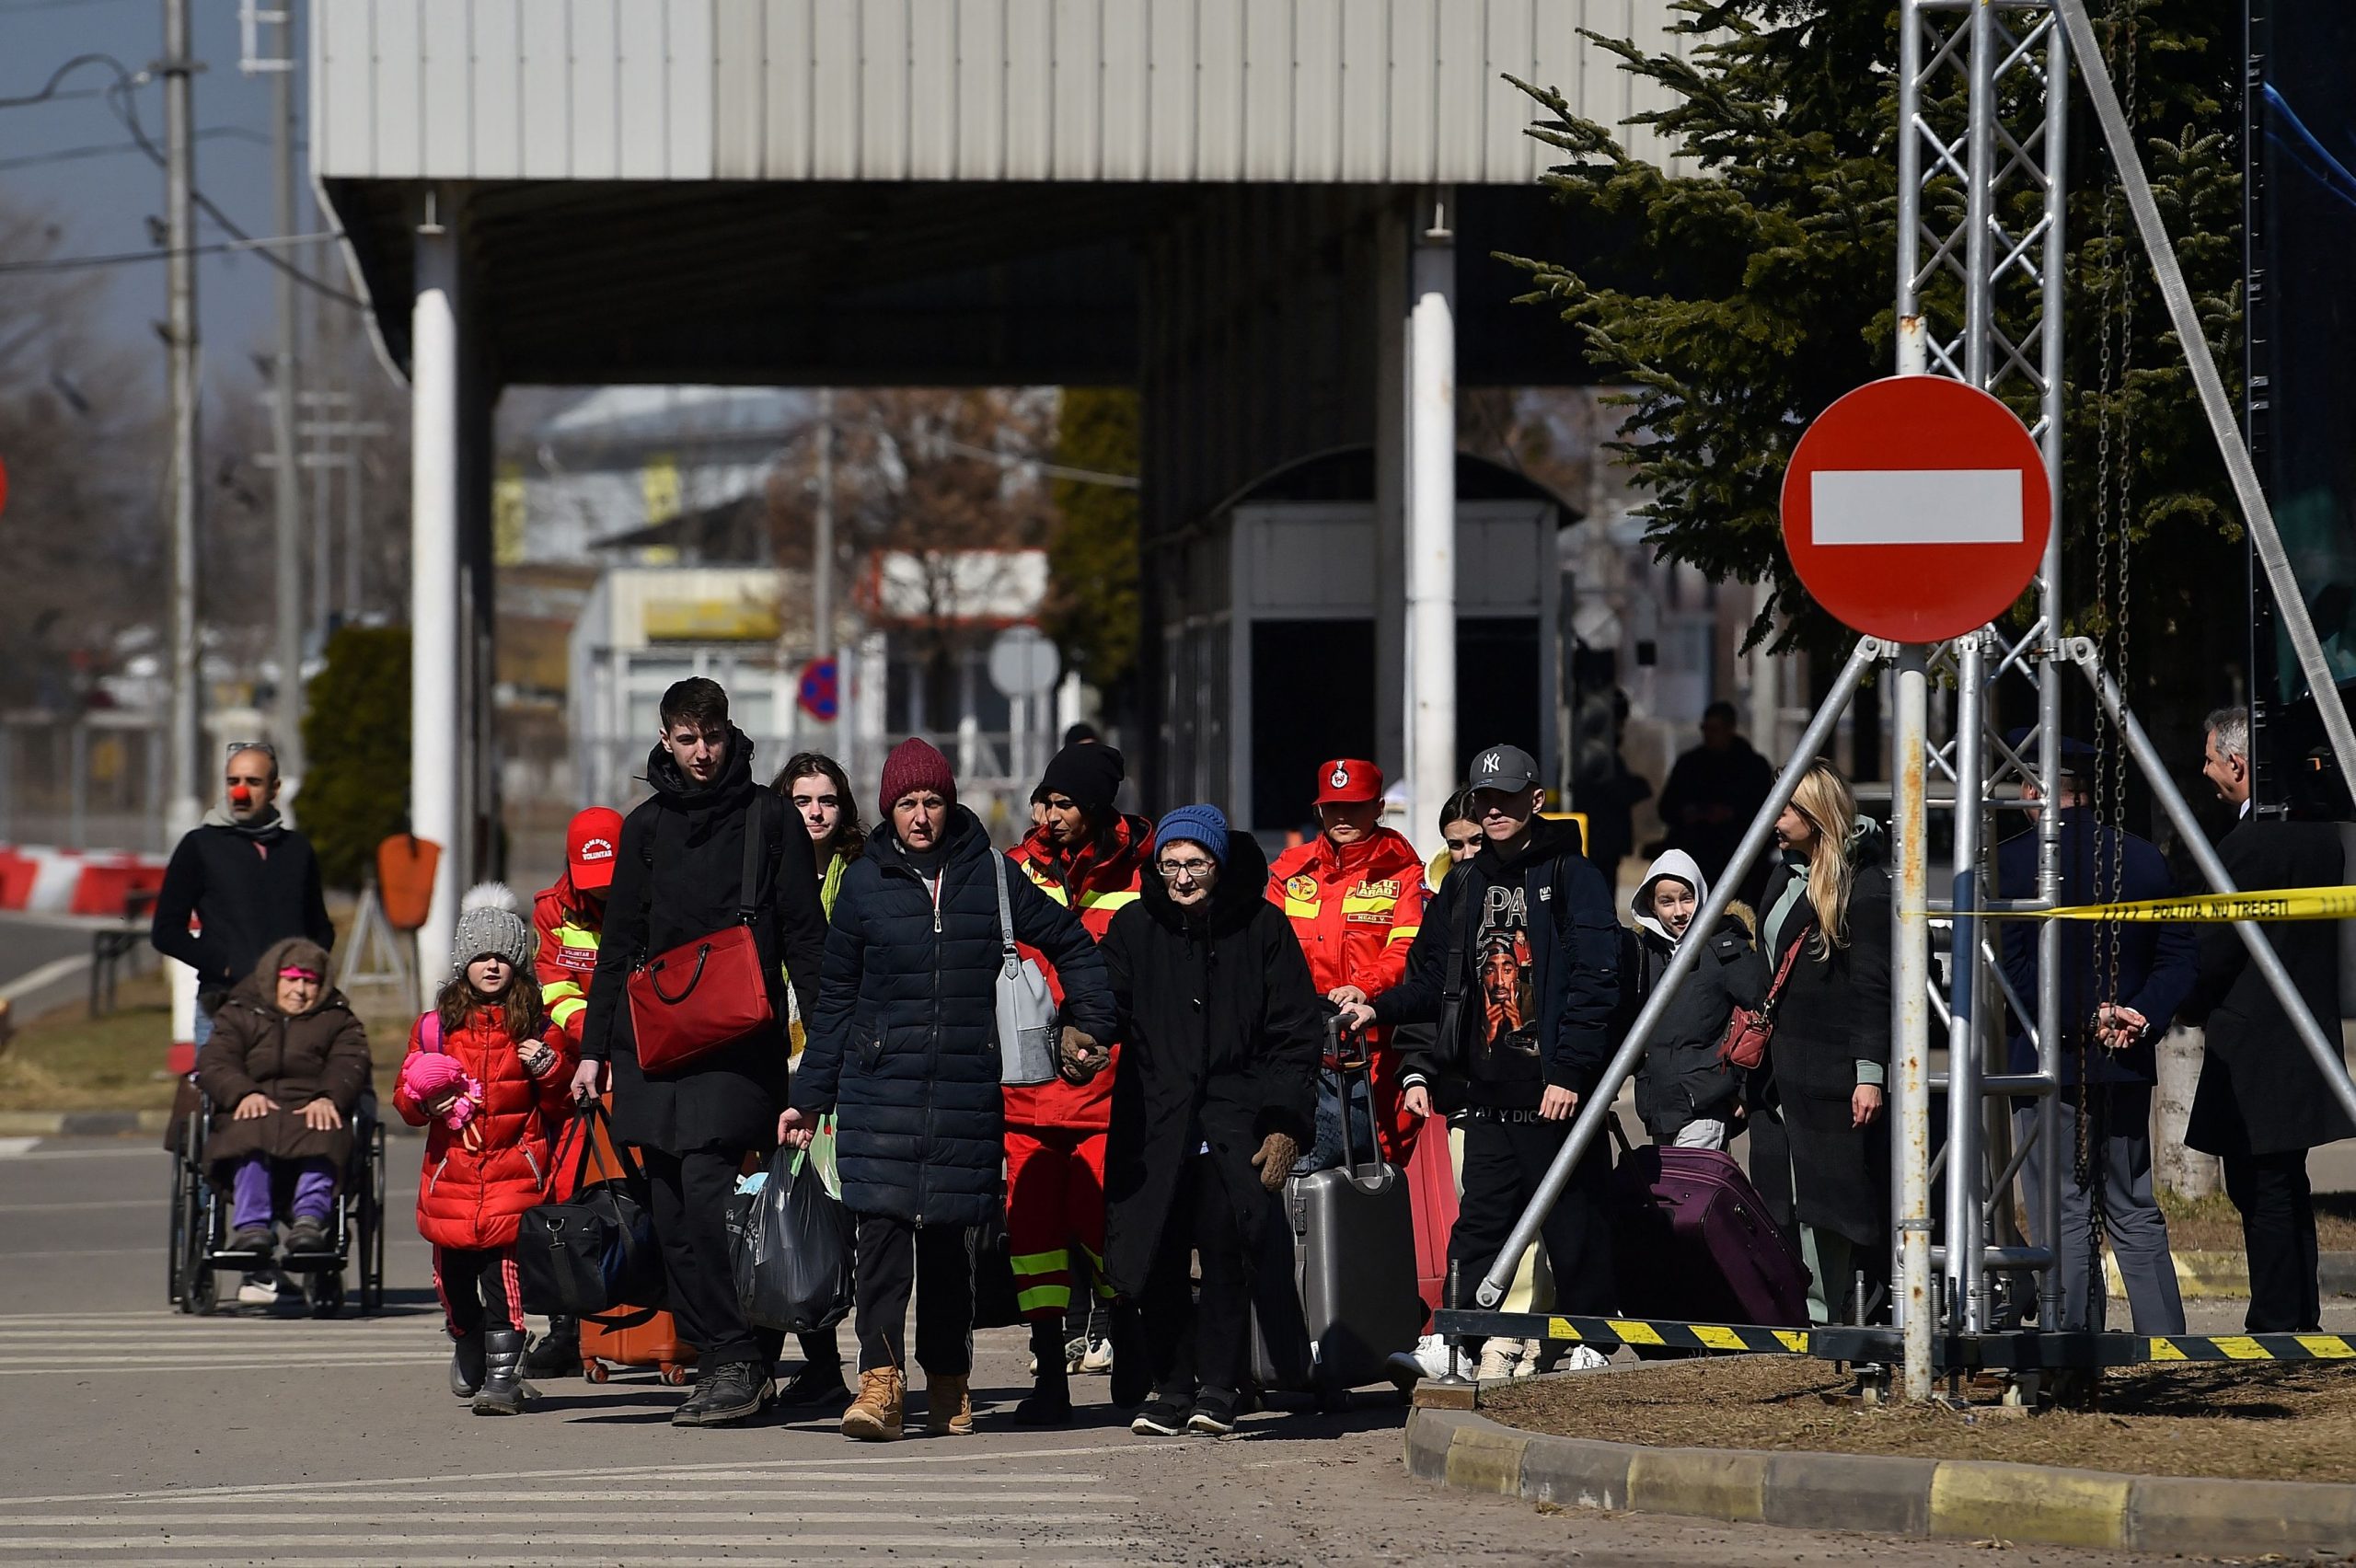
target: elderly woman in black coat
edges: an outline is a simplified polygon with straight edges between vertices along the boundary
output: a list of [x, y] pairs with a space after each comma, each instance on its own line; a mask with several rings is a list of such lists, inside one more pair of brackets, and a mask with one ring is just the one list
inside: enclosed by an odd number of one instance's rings
[[[1266, 1228], [1284, 1225], [1276, 1197], [1300, 1148], [1312, 1141], [1316, 1076], [1323, 1040], [1323, 1016], [1300, 946], [1282, 911], [1265, 901], [1265, 857], [1249, 835], [1231, 836], [1217, 807], [1190, 806], [1172, 813], [1156, 826], [1156, 865], [1138, 901], [1114, 917], [1102, 947], [1119, 1009], [1124, 1065], [1115, 1084], [1106, 1165], [1106, 1276], [1114, 1289], [1136, 1303], [1154, 1392], [1131, 1426], [1138, 1435], [1230, 1432], [1248, 1365], [1253, 1257]], [[1190, 1287], [1190, 1255], [1200, 1259], [1200, 1303]]]
[[1780, 996], [1766, 1065], [1745, 1086], [1751, 1114], [1751, 1175], [1779, 1225], [1796, 1231], [1812, 1279], [1810, 1310], [1812, 1321], [1849, 1321], [1855, 1278], [1864, 1274], [1868, 1292], [1888, 1277], [1889, 1143], [1882, 1119], [1890, 1052], [1891, 971], [1891, 887], [1885, 841], [1877, 824], [1857, 814], [1854, 791], [1837, 769], [1820, 758], [1804, 774], [1774, 828], [1782, 854], [1768, 874], [1760, 934], [1766, 967], [1772, 972], [1796, 945], [1799, 951]]
[[1105, 1057], [1097, 1043], [1113, 1040], [1114, 1009], [1096, 945], [1076, 917], [1010, 869], [972, 812], [958, 805], [949, 763], [934, 747], [913, 738], [894, 750], [884, 767], [880, 821], [863, 855], [844, 871], [832, 914], [815, 1006], [806, 1014], [807, 1045], [778, 1128], [780, 1140], [806, 1147], [820, 1114], [835, 1112], [842, 1201], [857, 1218], [856, 1329], [860, 1349], [860, 1391], [841, 1420], [846, 1436], [887, 1442], [903, 1435], [907, 1315], [912, 1288], [917, 1297], [917, 1359], [928, 1377], [927, 1428], [937, 1435], [971, 1433], [972, 1228], [1003, 1212], [1003, 1125], [994, 985], [1000, 973], [999, 895], [1004, 888], [1014, 937], [1053, 962], [1063, 984], [1063, 1052], [1073, 1068]]

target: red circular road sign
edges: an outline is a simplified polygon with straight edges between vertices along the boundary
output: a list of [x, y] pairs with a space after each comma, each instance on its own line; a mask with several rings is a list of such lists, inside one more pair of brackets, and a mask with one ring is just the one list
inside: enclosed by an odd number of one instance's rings
[[2018, 418], [1993, 396], [1946, 377], [1921, 375], [1878, 380], [1840, 398], [1809, 426], [1793, 454], [1784, 479], [1781, 506], [1785, 546], [1802, 583], [1829, 614], [1861, 633], [1909, 643], [1933, 642], [1967, 635], [2007, 610], [2035, 578], [2052, 524], [2047, 471], [2038, 447]]

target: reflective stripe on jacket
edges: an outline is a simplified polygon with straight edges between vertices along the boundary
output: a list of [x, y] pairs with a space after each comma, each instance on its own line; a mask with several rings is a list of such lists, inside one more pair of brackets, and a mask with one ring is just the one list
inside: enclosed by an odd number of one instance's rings
[[604, 905], [579, 894], [566, 877], [534, 896], [533, 923], [538, 941], [534, 968], [546, 1014], [577, 1050], [581, 1043], [587, 988], [595, 965], [604, 916]]

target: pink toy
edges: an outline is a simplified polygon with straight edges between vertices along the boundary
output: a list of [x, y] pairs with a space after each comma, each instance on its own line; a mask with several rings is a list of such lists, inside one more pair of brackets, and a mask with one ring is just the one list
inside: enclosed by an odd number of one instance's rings
[[480, 1109], [484, 1097], [484, 1087], [454, 1058], [435, 1052], [419, 1052], [406, 1057], [401, 1072], [401, 1087], [406, 1095], [420, 1107], [429, 1106], [443, 1093], [456, 1090], [457, 1097], [441, 1117], [451, 1132], [463, 1131]]

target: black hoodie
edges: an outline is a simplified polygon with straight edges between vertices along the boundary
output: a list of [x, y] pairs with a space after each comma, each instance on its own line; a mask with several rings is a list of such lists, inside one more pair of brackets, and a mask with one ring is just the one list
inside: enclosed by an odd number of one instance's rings
[[[753, 743], [732, 726], [728, 755], [714, 781], [694, 784], [659, 744], [650, 755], [646, 775], [655, 792], [625, 818], [583, 1032], [583, 1057], [613, 1062], [616, 1137], [676, 1153], [694, 1147], [756, 1147], [772, 1141], [788, 1079], [786, 971], [807, 1017], [813, 1003], [826, 930], [809, 835], [782, 798], [753, 782]], [[629, 971], [649, 957], [737, 923], [747, 902], [778, 1026], [654, 1079], [640, 1073], [626, 994]], [[752, 898], [740, 896], [746, 823], [759, 812], [762, 836]]]
[[[1441, 1022], [1450, 951], [1461, 954], [1462, 990], [1454, 1041], [1434, 1040], [1426, 1050], [1406, 1052], [1402, 1086], [1432, 1085], [1448, 1111], [1470, 1105], [1507, 1109], [1535, 1109], [1548, 1084], [1586, 1094], [1594, 1085], [1611, 1055], [1611, 1025], [1620, 993], [1621, 932], [1603, 876], [1583, 855], [1576, 824], [1540, 817], [1521, 848], [1509, 858], [1488, 843], [1470, 861], [1452, 867], [1427, 905], [1401, 983], [1372, 1000], [1378, 1022], [1387, 1025]], [[1531, 1048], [1491, 1051], [1487, 1043], [1498, 1036]]]

